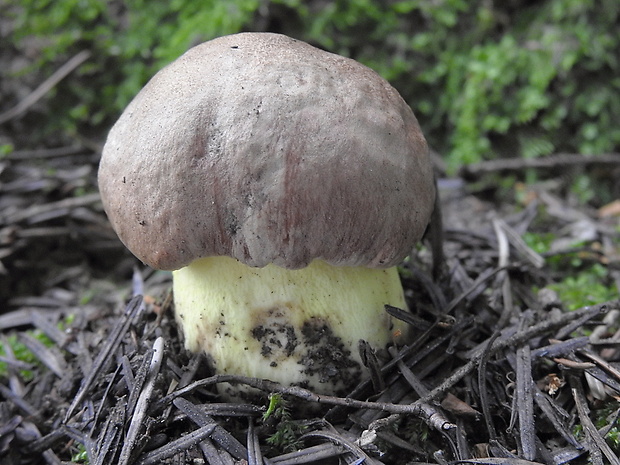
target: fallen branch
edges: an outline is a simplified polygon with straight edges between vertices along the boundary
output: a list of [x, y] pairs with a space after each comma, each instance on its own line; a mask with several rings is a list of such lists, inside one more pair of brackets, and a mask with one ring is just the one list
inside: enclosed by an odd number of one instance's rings
[[574, 154], [561, 153], [544, 157], [528, 159], [524, 158], [510, 158], [491, 160], [485, 161], [467, 166], [463, 166], [460, 170], [459, 175], [467, 178], [478, 177], [484, 174], [502, 171], [519, 171], [533, 168], [538, 169], [551, 169], [559, 167], [574, 166], [582, 166], [596, 164], [616, 164], [620, 165], [620, 153], [611, 153], [592, 156], [587, 156], [580, 154]]
[[37, 102], [63, 79], [88, 59], [92, 54], [85, 50], [78, 53], [63, 65], [30, 94], [23, 100], [19, 102], [16, 106], [1, 114], [0, 115], [0, 125], [20, 115]]

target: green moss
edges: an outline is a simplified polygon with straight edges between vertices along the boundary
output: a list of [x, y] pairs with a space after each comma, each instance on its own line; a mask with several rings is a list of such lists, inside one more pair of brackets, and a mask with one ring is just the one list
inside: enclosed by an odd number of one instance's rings
[[301, 423], [293, 420], [285, 401], [281, 395], [272, 393], [269, 397], [269, 404], [266, 411], [263, 415], [263, 422], [268, 422], [275, 425], [275, 430], [267, 439], [267, 443], [282, 453], [292, 452], [301, 448], [302, 444], [299, 439], [308, 428]]
[[12, 144], [0, 144], [0, 160], [7, 157], [14, 151], [14, 148]]
[[553, 233], [540, 233], [526, 232], [522, 237], [525, 242], [531, 249], [540, 254], [543, 254], [549, 251], [551, 244], [557, 235]]
[[84, 464], [88, 464], [89, 462], [88, 455], [84, 445], [78, 443], [77, 448], [77, 449], [72, 455], [71, 461], [77, 463]]
[[304, 2], [300, 0], [209, 0], [201, 2], [186, 0], [129, 0], [121, 4], [102, 0], [23, 0], [18, 7], [0, 7], [15, 18], [14, 41], [17, 48], [40, 47], [39, 59], [23, 72], [48, 76], [74, 53], [88, 48], [93, 57], [56, 87], [46, 98], [54, 114], [61, 117], [48, 120], [41, 136], [58, 130], [75, 135], [85, 126], [106, 128], [155, 72], [194, 44], [217, 36], [247, 30], [279, 30], [334, 52], [353, 57], [377, 70], [394, 84], [415, 111], [432, 146], [446, 157], [451, 171], [462, 165], [500, 156], [541, 157], [553, 152], [596, 154], [615, 151], [620, 143], [620, 100], [614, 97], [620, 92], [620, 61], [616, 52], [620, 44], [617, 28], [620, 6], [616, 0], [557, 0], [502, 2], [447, 0], [428, 2], [413, 0], [382, 2], [374, 0], [330, 0], [323, 2]]
[[[21, 342], [18, 339], [17, 334], [10, 334], [6, 339], [5, 343], [9, 345], [12, 352], [16, 360], [35, 367], [40, 366], [40, 362], [36, 356]], [[19, 372], [22, 378], [26, 381], [30, 381], [34, 376], [34, 370], [26, 369], [20, 369]], [[0, 361], [0, 376], [8, 376], [8, 365], [6, 362]], [[7, 353], [4, 344], [0, 344], [0, 356], [6, 357]]]
[[[562, 279], [546, 286], [558, 294], [559, 299], [564, 303], [567, 309], [574, 310], [585, 306], [598, 304], [619, 298], [614, 280], [610, 274], [608, 268], [599, 262], [593, 262], [593, 257], [584, 258], [583, 252], [578, 250], [582, 247], [586, 247], [588, 243], [576, 242], [573, 246], [576, 251], [565, 254], [553, 255], [547, 258], [546, 263], [554, 274], [562, 276]], [[552, 242], [557, 239], [557, 235], [553, 233], [536, 233], [528, 232], [523, 235], [524, 240], [531, 249], [540, 254], [549, 252]]]
[[618, 293], [606, 267], [600, 264], [594, 264], [594, 265], [569, 276], [557, 283], [547, 286], [557, 292], [559, 298], [566, 306], [570, 310], [574, 310], [586, 306], [598, 304], [618, 298]]
[[38, 137], [45, 137], [59, 130], [70, 136], [79, 133], [83, 128], [108, 126], [156, 71], [177, 57], [193, 44], [221, 35], [237, 32], [248, 22], [259, 6], [259, 0], [211, 0], [203, 2], [192, 2], [188, 0], [158, 1], [130, 0], [121, 4], [99, 0], [23, 0], [18, 7], [4, 8], [15, 21], [14, 44], [19, 48], [31, 47], [35, 39], [39, 48], [39, 59], [22, 73], [42, 72], [48, 75], [78, 51], [86, 49], [92, 52], [91, 58], [54, 89], [54, 96], [48, 97], [51, 111], [59, 117], [49, 119]]
[[[590, 415], [595, 427], [600, 431], [600, 430], [609, 426], [611, 421], [616, 418], [616, 412], [618, 407], [616, 401], [611, 401], [606, 403], [603, 407], [592, 410], [591, 415]], [[608, 444], [616, 454], [620, 454], [620, 431], [617, 425], [613, 425], [607, 432], [604, 438]], [[573, 429], [574, 436], [582, 443], [585, 439], [585, 432], [582, 424], [577, 424]]]
[[[16, 333], [9, 333], [0, 345], [0, 357], [6, 357], [6, 353], [5, 344], [8, 344], [16, 360], [32, 366], [34, 369], [20, 369], [19, 374], [26, 382], [32, 380], [38, 368], [42, 367], [42, 363], [28, 348], [25, 344], [21, 342]], [[26, 334], [37, 340], [47, 347], [54, 347], [55, 343], [44, 333], [38, 329], [27, 330]], [[8, 366], [7, 362], [0, 361], [0, 376], [8, 376]], [[69, 325], [74, 315], [58, 322], [58, 327], [62, 330]]]

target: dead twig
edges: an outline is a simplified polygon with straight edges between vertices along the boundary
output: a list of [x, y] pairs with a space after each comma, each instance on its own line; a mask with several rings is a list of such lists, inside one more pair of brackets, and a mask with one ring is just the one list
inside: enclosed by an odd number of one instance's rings
[[33, 205], [32, 207], [6, 214], [4, 217], [0, 217], [0, 221], [7, 224], [16, 223], [27, 220], [37, 219], [42, 222], [44, 217], [46, 219], [51, 215], [56, 215], [65, 214], [68, 210], [84, 206], [91, 205], [100, 201], [100, 196], [98, 192], [93, 194], [89, 194], [79, 197], [66, 198], [61, 200], [40, 205]]
[[61, 379], [67, 372], [67, 366], [65, 360], [56, 346], [49, 348], [47, 347], [40, 341], [26, 333], [20, 333], [18, 336], [20, 341], [45, 365]]
[[248, 464], [249, 465], [255, 465], [272, 464], [268, 459], [264, 459], [261, 451], [259, 439], [254, 427], [254, 423], [252, 418], [249, 418], [249, 421], [247, 433]]
[[491, 418], [491, 407], [488, 398], [488, 392], [486, 380], [488, 362], [491, 356], [491, 351], [489, 350], [493, 345], [501, 333], [497, 331], [491, 336], [487, 345], [487, 350], [484, 351], [478, 366], [478, 388], [480, 392], [480, 404], [490, 440], [497, 440], [497, 432]]
[[577, 450], [583, 450], [584, 446], [577, 441], [574, 436], [573, 433], [566, 425], [571, 416], [571, 415], [553, 400], [534, 385], [533, 384], [534, 399], [537, 405], [551, 423], [556, 431], [563, 437], [565, 441]]
[[376, 462], [368, 456], [359, 446], [347, 440], [343, 437], [332, 433], [328, 431], [318, 431], [314, 432], [310, 432], [303, 435], [300, 439], [317, 438], [321, 438], [326, 439], [336, 444], [341, 446], [346, 450], [355, 456], [357, 460], [356, 463], [363, 463], [372, 464]]
[[470, 178], [480, 176], [484, 174], [502, 171], [520, 171], [528, 169], [550, 169], [569, 166], [581, 166], [597, 164], [603, 164], [620, 165], [620, 153], [611, 153], [594, 156], [586, 156], [579, 154], [558, 153], [558, 154], [537, 158], [509, 158], [490, 160], [462, 167], [460, 173], [463, 177]]
[[300, 450], [278, 456], [271, 459], [272, 465], [295, 465], [307, 463], [320, 463], [320, 461], [335, 457], [346, 452], [346, 449], [340, 445], [331, 443], [322, 443], [322, 444], [310, 447]]
[[580, 421], [585, 433], [588, 443], [588, 448], [590, 452], [590, 458], [593, 464], [603, 464], [602, 455], [604, 455], [611, 465], [620, 465], [620, 459], [611, 449], [603, 437], [599, 433], [589, 416], [589, 409], [587, 405], [587, 400], [580, 380], [570, 375], [569, 380], [571, 386], [571, 390], [575, 403]]
[[5, 156], [10, 160], [20, 160], [43, 159], [69, 156], [83, 153], [88, 149], [82, 146], [70, 146], [66, 147], [62, 147], [28, 150], [15, 151]]
[[534, 414], [533, 401], [533, 381], [531, 375], [532, 370], [530, 348], [527, 344], [517, 350], [516, 369], [516, 381], [517, 387], [516, 396], [518, 407], [519, 437], [520, 453], [524, 458], [531, 461], [535, 460], [537, 454], [536, 445], [536, 438]]
[[[510, 347], [518, 347], [522, 344], [528, 341], [533, 337], [540, 334], [545, 334], [554, 329], [563, 327], [568, 323], [580, 318], [591, 319], [605, 311], [610, 307], [616, 308], [620, 303], [619, 301], [613, 301], [590, 307], [585, 307], [542, 322], [517, 333], [513, 336], [493, 344], [488, 350], [493, 354]], [[473, 371], [480, 361], [481, 355], [476, 355], [474, 358], [457, 370], [442, 383], [425, 396], [415, 402], [427, 403], [445, 393], [465, 376]]]
[[144, 455], [144, 456], [136, 465], [152, 465], [160, 463], [166, 459], [187, 450], [193, 446], [199, 443], [205, 438], [209, 436], [213, 431], [217, 425], [206, 425], [195, 430], [190, 433], [175, 440], [155, 450]]
[[123, 337], [139, 312], [142, 304], [142, 296], [135, 296], [127, 305], [123, 317], [120, 319], [110, 335], [106, 344], [102, 349], [95, 361], [88, 376], [83, 382], [79, 390], [65, 415], [65, 423], [69, 420], [78, 404], [82, 401], [105, 366], [112, 361], [112, 355], [118, 347]]
[[47, 79], [29, 95], [23, 100], [19, 102], [16, 106], [1, 114], [0, 115], [0, 125], [20, 115], [37, 102], [63, 79], [88, 59], [91, 57], [91, 51], [83, 50], [74, 56], [59, 68]]
[[131, 414], [132, 419], [127, 432], [119, 460], [119, 465], [127, 465], [130, 461], [140, 430], [143, 426], [149, 404], [154, 387], [155, 381], [160, 370], [164, 352], [164, 342], [162, 337], [158, 337], [153, 344], [152, 352], [148, 374], [144, 387], [141, 391], [136, 404], [135, 408]]
[[210, 426], [213, 428], [209, 434], [203, 437], [210, 437], [232, 456], [239, 460], [248, 458], [248, 450], [235, 438], [228, 432], [220, 426], [208, 415], [194, 404], [183, 398], [178, 398], [174, 400], [174, 405], [191, 419], [195, 423], [201, 427], [206, 427]]
[[377, 410], [394, 413], [419, 415], [421, 412], [421, 407], [418, 403], [412, 404], [398, 404], [383, 402], [362, 401], [351, 398], [346, 398], [317, 394], [309, 390], [296, 386], [285, 386], [269, 380], [233, 375], [226, 375], [222, 374], [196, 381], [184, 388], [174, 392], [161, 399], [158, 404], [165, 405], [176, 398], [189, 393], [197, 388], [222, 383], [244, 384], [268, 393], [275, 393], [292, 396], [308, 402], [314, 402], [329, 405], [335, 405], [354, 408], [364, 408]]

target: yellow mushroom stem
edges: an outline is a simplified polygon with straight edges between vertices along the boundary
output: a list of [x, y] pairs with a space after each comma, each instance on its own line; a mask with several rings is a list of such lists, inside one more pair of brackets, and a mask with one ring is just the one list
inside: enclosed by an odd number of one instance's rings
[[290, 270], [271, 265], [261, 268], [251, 268], [229, 257], [211, 257], [199, 259], [172, 274], [177, 321], [182, 327], [187, 348], [193, 352], [204, 351], [217, 373], [234, 374], [267, 379], [288, 385], [301, 385], [320, 393], [341, 394], [359, 382], [363, 373], [358, 347], [359, 340], [365, 340], [376, 350], [405, 337], [406, 325], [390, 317], [383, 308], [387, 304], [402, 308], [406, 307], [401, 282], [396, 268], [374, 269], [359, 267], [335, 267], [317, 259], [304, 269]]

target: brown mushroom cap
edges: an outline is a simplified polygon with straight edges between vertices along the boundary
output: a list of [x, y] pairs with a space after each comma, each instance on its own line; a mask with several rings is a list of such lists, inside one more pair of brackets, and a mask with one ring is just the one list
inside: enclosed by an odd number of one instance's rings
[[392, 86], [375, 72], [353, 60], [323, 51], [283, 35], [267, 33], [242, 33], [216, 39], [196, 46], [156, 74], [133, 100], [108, 135], [99, 169], [99, 185], [105, 210], [120, 239], [140, 260], [158, 269], [177, 269], [205, 256], [231, 256], [248, 265], [259, 267], [272, 263], [285, 268], [302, 268], [316, 258], [338, 266], [390, 267], [400, 262], [420, 239], [428, 223], [433, 206], [435, 192], [427, 145], [413, 112]]

